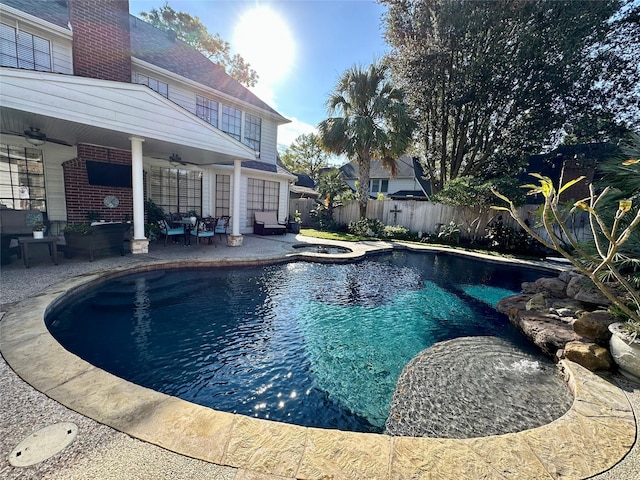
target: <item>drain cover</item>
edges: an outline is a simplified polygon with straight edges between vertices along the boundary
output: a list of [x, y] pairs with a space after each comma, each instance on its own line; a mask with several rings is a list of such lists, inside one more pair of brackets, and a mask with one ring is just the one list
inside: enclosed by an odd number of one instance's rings
[[53, 456], [61, 451], [75, 440], [78, 428], [74, 423], [64, 422], [48, 426], [35, 432], [18, 444], [10, 454], [9, 459], [10, 464], [17, 467], [24, 467], [36, 464]]

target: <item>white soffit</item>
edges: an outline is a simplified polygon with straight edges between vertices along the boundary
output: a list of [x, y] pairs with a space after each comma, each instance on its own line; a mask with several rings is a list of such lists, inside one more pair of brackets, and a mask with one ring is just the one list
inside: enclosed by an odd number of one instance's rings
[[255, 153], [248, 147], [205, 122], [186, 110], [143, 85], [101, 80], [50, 73], [1, 68], [0, 73], [0, 107], [26, 112], [137, 137], [180, 145], [243, 160], [255, 160]]

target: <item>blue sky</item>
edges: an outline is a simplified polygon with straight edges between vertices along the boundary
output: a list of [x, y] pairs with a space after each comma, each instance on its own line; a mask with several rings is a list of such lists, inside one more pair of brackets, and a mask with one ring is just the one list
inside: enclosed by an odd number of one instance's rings
[[[290, 144], [298, 134], [312, 132], [316, 124], [327, 117], [325, 102], [340, 75], [353, 65], [367, 66], [384, 55], [387, 49], [383, 39], [382, 18], [385, 8], [371, 0], [169, 0], [169, 4], [177, 11], [183, 11], [198, 17], [211, 33], [217, 33], [231, 44], [232, 51], [250, 60], [253, 54], [257, 60], [253, 63], [261, 78], [254, 92], [292, 122], [279, 129], [279, 144]], [[130, 0], [130, 13], [135, 15], [163, 5], [165, 0]]]

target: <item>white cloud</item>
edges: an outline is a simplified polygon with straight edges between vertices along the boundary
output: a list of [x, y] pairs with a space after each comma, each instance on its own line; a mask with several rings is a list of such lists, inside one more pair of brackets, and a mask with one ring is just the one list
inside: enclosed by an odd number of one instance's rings
[[284, 116], [292, 121], [291, 122], [278, 127], [278, 144], [288, 146], [299, 136], [303, 134], [317, 133], [316, 127], [301, 121], [295, 118], [290, 118], [285, 115]]
[[271, 107], [277, 111], [276, 95], [273, 87], [265, 83], [260, 83], [260, 79], [257, 85], [248, 89], [254, 94], [261, 100]]

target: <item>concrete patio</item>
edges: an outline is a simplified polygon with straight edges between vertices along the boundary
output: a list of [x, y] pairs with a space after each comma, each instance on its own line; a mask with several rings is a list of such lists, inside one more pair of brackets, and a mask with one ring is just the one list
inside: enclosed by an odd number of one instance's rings
[[[214, 411], [127, 383], [81, 361], [59, 346], [49, 335], [42, 321], [42, 312], [52, 299], [97, 275], [135, 266], [141, 267], [177, 261], [186, 264], [277, 261], [296, 254], [291, 245], [304, 240], [319, 244], [323, 241], [289, 234], [282, 237], [245, 236], [243, 247], [233, 248], [220, 243], [215, 247], [152, 244], [149, 254], [106, 257], [90, 263], [87, 258], [63, 259], [53, 266], [46, 255], [34, 259], [33, 267], [27, 270], [17, 259], [1, 270], [0, 313], [1, 382], [0, 437], [1, 452], [0, 477], [10, 479], [222, 479], [363, 478], [522, 479], [559, 478], [636, 479], [640, 468], [635, 419], [640, 411], [640, 385], [615, 375], [605, 380], [571, 363], [564, 367], [576, 399], [570, 412], [551, 424], [516, 434], [465, 440], [417, 439], [321, 430], [279, 424]], [[13, 448], [34, 431], [57, 422], [74, 422], [79, 428], [77, 440], [59, 454], [31, 467], [11, 467], [7, 458]], [[389, 249], [391, 245], [380, 242], [349, 244], [355, 258], [368, 250]], [[14, 371], [30, 382], [25, 383]]]

